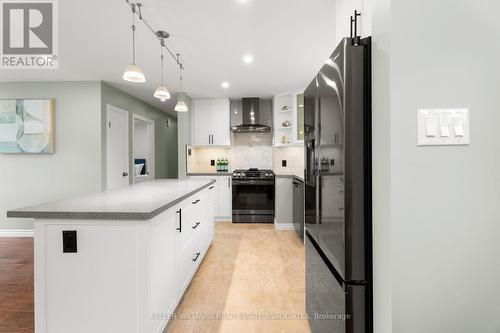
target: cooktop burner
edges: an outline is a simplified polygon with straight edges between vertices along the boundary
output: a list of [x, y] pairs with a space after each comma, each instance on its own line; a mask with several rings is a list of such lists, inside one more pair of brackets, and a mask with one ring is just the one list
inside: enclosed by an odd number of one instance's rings
[[268, 178], [272, 178], [275, 176], [273, 171], [271, 170], [263, 169], [251, 168], [249, 169], [240, 169], [234, 170], [233, 174], [233, 178], [250, 178], [257, 179]]

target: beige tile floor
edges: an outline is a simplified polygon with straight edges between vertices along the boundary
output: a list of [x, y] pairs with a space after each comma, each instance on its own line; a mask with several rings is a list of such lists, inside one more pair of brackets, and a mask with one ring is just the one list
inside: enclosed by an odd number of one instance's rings
[[[304, 248], [294, 231], [275, 231], [273, 225], [244, 224], [238, 225], [227, 222], [217, 222], [215, 228], [215, 239], [186, 292], [176, 312], [176, 317], [166, 328], [165, 333], [251, 333], [255, 332], [274, 333], [310, 333], [309, 325], [305, 317]], [[207, 319], [218, 315], [226, 316], [222, 319]]]

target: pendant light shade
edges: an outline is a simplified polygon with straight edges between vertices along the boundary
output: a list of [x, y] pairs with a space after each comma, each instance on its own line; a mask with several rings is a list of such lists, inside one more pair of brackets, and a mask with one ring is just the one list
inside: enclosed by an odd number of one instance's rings
[[123, 75], [123, 79], [130, 82], [138, 83], [142, 83], [146, 82], [144, 74], [140, 67], [135, 64], [130, 64], [126, 69]]
[[164, 42], [164, 38], [163, 40], [162, 38], [160, 47], [161, 51], [161, 83], [157, 88], [153, 96], [159, 99], [163, 102], [167, 101], [166, 100], [172, 98], [168, 89], [164, 84], [164, 65], [163, 67], [164, 61], [163, 48]]
[[174, 108], [175, 111], [180, 112], [185, 112], [189, 111], [187, 104], [184, 99], [183, 86], [183, 80], [182, 73], [183, 67], [181, 62], [180, 61], [180, 56], [181, 55], [177, 54], [177, 61], [179, 65], [180, 75], [180, 93], [177, 94], [177, 102]]
[[185, 112], [189, 111], [186, 103], [182, 100], [178, 100], [176, 105], [175, 106], [175, 111], [180, 112]]
[[171, 98], [170, 92], [168, 90], [166, 86], [162, 85], [159, 85], [154, 94], [154, 98], [155, 97], [163, 101], [164, 101]]
[[136, 64], [135, 53], [135, 32], [136, 28], [135, 23], [135, 3], [132, 6], [132, 47], [133, 51], [132, 60], [132, 64], [127, 67], [122, 77], [126, 81], [137, 83], [143, 83], [146, 81], [145, 76], [143, 72], [140, 67]]

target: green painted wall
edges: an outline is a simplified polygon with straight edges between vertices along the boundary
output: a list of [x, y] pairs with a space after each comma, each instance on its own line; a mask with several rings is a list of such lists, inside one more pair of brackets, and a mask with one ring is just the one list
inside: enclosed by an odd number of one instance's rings
[[[103, 188], [105, 188], [106, 180], [106, 158], [106, 105], [113, 105], [129, 112], [129, 129], [131, 134], [133, 123], [132, 119], [133, 113], [141, 115], [155, 121], [155, 178], [178, 178], [178, 132], [177, 119], [148, 104], [117, 89], [104, 82], [101, 82], [101, 106], [102, 126], [101, 130], [102, 136], [102, 162]], [[132, 147], [132, 137], [130, 136], [129, 148], [130, 154], [130, 174], [133, 174]], [[167, 128], [167, 120], [170, 120], [170, 126]]]

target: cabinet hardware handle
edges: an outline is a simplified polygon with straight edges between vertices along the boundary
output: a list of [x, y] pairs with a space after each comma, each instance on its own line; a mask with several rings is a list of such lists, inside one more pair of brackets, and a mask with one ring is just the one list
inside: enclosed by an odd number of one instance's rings
[[200, 199], [198, 199], [194, 201], [193, 200], [192, 204], [197, 204], [199, 201], [200, 203]]
[[200, 222], [197, 222], [192, 228], [192, 229], [196, 229], [200, 224]]
[[127, 177], [128, 175], [128, 173], [127, 172], [123, 172], [122, 175], [123, 177]]
[[213, 189], [214, 187], [215, 186], [210, 186], [209, 189]]
[[179, 215], [179, 227], [176, 229], [180, 232], [182, 232], [182, 211], [180, 208], [177, 212]]
[[197, 256], [193, 259], [191, 260], [194, 262], [196, 262], [199, 257], [201, 253], [199, 252], [197, 252], [196, 255]]
[[230, 181], [232, 180], [230, 179], [232, 178], [228, 177], [228, 187], [231, 187]]

